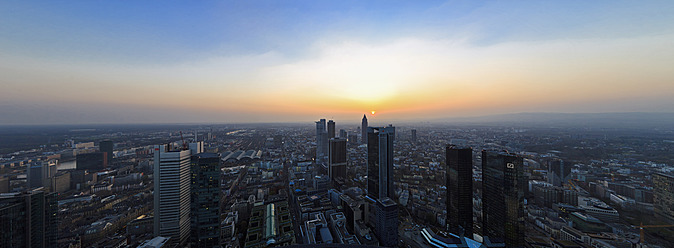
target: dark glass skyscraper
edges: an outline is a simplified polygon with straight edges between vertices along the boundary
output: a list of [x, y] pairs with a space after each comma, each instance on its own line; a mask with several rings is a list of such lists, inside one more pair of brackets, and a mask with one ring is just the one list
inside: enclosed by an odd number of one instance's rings
[[500, 152], [482, 151], [482, 158], [483, 182], [483, 195], [482, 199], [483, 205], [483, 236], [488, 237], [492, 243], [505, 243], [506, 247], [524, 247], [524, 197], [526, 182], [523, 171], [523, 158], [504, 152]]
[[364, 114], [362, 119], [361, 128], [362, 135], [361, 139], [361, 143], [363, 144], [367, 144], [368, 140], [367, 132], [368, 128], [368, 122], [365, 114]]
[[325, 119], [320, 119], [320, 120], [316, 122], [316, 145], [317, 143], [316, 152], [316, 161], [320, 162], [324, 161], [324, 157], [327, 156], [328, 146], [327, 148], [329, 139], [327, 138], [328, 136], [326, 128], [326, 123]]
[[447, 206], [447, 223], [449, 231], [455, 234], [462, 235], [472, 238], [473, 218], [472, 198], [473, 192], [472, 181], [472, 149], [448, 145], [446, 148], [446, 163], [447, 167], [446, 171], [447, 191], [446, 208]]
[[52, 193], [47, 193], [36, 190], [31, 192], [7, 194], [0, 196], [0, 237], [0, 247], [40, 247], [57, 248], [58, 220], [57, 214], [58, 210], [57, 194]]
[[328, 140], [336, 137], [335, 122], [333, 120], [329, 120], [327, 123]]
[[417, 140], [417, 131], [416, 129], [412, 129], [411, 132], [411, 140], [412, 142], [416, 142]]
[[105, 140], [100, 142], [99, 147], [100, 152], [102, 152], [106, 153], [107, 164], [109, 165], [112, 163], [113, 153], [113, 144], [111, 140]]
[[334, 185], [336, 179], [341, 177], [343, 181], [346, 177], [347, 148], [347, 143], [346, 139], [340, 138], [334, 138], [330, 140], [329, 147], [329, 158], [328, 160], [329, 176]]
[[556, 159], [549, 162], [548, 169], [548, 183], [549, 183], [555, 186], [561, 186], [566, 183], [570, 178], [571, 170], [571, 166], [567, 165], [560, 159]]
[[367, 170], [368, 182], [367, 184], [368, 196], [374, 199], [378, 199], [388, 197], [392, 198], [394, 196], [393, 179], [393, 154], [395, 134], [395, 127], [390, 125], [386, 127], [368, 127], [367, 131], [368, 143], [368, 163]]
[[398, 247], [398, 205], [391, 199], [389, 197], [377, 200], [376, 211], [376, 223], [375, 232], [380, 242], [380, 246], [391, 247]]
[[202, 153], [191, 156], [191, 207], [190, 211], [191, 215], [191, 247], [205, 248], [220, 247], [220, 201], [222, 197], [220, 186], [220, 179], [221, 171], [219, 155], [214, 153]]

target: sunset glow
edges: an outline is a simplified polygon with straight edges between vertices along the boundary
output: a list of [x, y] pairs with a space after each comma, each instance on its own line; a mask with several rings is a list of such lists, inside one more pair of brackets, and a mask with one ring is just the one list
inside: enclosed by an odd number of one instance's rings
[[121, 5], [110, 2], [43, 3], [38, 5], [18, 1], [0, 3], [0, 48], [3, 52], [0, 58], [0, 106], [1, 124], [60, 123], [236, 122], [302, 121], [330, 115], [337, 119], [356, 119], [364, 113], [377, 111], [381, 120], [425, 118], [445, 118], [521, 112], [665, 112], [674, 110], [674, 74], [670, 71], [674, 60], [674, 27], [674, 2], [473, 2], [426, 2], [326, 3], [306, 2], [288, 6], [273, 2], [261, 6], [250, 3], [221, 2], [213, 3], [183, 3], [172, 6], [156, 3]]

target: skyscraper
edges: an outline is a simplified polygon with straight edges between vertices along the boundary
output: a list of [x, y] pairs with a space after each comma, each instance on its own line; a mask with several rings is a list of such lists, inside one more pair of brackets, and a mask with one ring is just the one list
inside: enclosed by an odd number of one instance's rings
[[549, 162], [548, 171], [548, 182], [554, 186], [561, 186], [565, 183], [570, 179], [571, 171], [571, 166], [567, 165], [560, 159], [556, 159]]
[[106, 153], [106, 157], [107, 163], [109, 166], [112, 162], [113, 154], [113, 144], [111, 140], [105, 140], [100, 142], [99, 147], [100, 152], [102, 152]]
[[[27, 182], [29, 188], [36, 188], [46, 186], [44, 181], [50, 177], [50, 165], [54, 162], [50, 161], [38, 161], [30, 164], [26, 167], [27, 169]], [[55, 164], [51, 165], [55, 167]]]
[[415, 143], [417, 140], [417, 131], [416, 129], [412, 129], [411, 132], [411, 141]]
[[174, 149], [169, 145], [156, 145], [154, 151], [154, 236], [170, 237], [170, 243], [180, 246], [185, 246], [189, 240], [190, 230], [190, 188], [191, 184], [190, 175], [190, 163], [191, 155], [203, 152], [198, 150], [193, 151], [180, 149]]
[[523, 158], [504, 152], [500, 152], [482, 151], [483, 187], [483, 221], [482, 225], [483, 231], [483, 235], [493, 243], [505, 243], [505, 247], [524, 247], [524, 194], [526, 185], [526, 181], [523, 172]]
[[473, 217], [472, 198], [473, 193], [472, 166], [472, 148], [458, 147], [454, 145], [448, 145], [446, 148], [446, 160], [447, 170], [446, 168], [447, 194], [446, 204], [447, 212], [447, 223], [449, 231], [455, 234], [462, 235], [472, 238]]
[[665, 220], [671, 223], [674, 223], [674, 208], [671, 206], [674, 206], [674, 176], [663, 173], [656, 173], [653, 175], [654, 191], [653, 189], [654, 201], [654, 211], [657, 217], [664, 217]]
[[330, 140], [329, 147], [329, 153], [328, 166], [329, 170], [328, 173], [331, 181], [335, 186], [336, 179], [339, 178], [345, 179], [346, 177], [347, 148], [347, 143], [346, 139], [340, 138], [334, 138]]
[[57, 248], [58, 226], [58, 206], [57, 195], [54, 193], [48, 193], [38, 190], [21, 193], [11, 193], [0, 195], [0, 236], [0, 247], [38, 247]]
[[328, 139], [331, 139], [336, 137], [335, 122], [333, 120], [329, 120], [327, 124]]
[[361, 143], [363, 144], [367, 144], [368, 140], [367, 131], [368, 133], [368, 122], [365, 114], [364, 114], [362, 119], [361, 128], [362, 135], [361, 139]]
[[367, 172], [368, 180], [367, 187], [368, 195], [374, 199], [379, 199], [387, 197], [391, 198], [394, 196], [393, 179], [393, 155], [395, 135], [395, 127], [390, 125], [386, 127], [367, 127], [368, 161]]
[[321, 162], [323, 161], [324, 156], [326, 156], [328, 147], [327, 146], [328, 139], [327, 138], [326, 122], [325, 119], [320, 119], [320, 120], [316, 122], [316, 145], [317, 143], [316, 152], [316, 161]]
[[219, 155], [214, 153], [199, 153], [191, 157], [191, 241], [191, 247], [206, 248], [221, 247], [220, 240], [220, 201], [222, 197], [220, 186], [220, 179], [221, 171]]
[[390, 198], [387, 197], [377, 200], [376, 213], [376, 222], [375, 233], [380, 241], [380, 245], [386, 247], [398, 247], [398, 207], [397, 203]]
[[343, 129], [340, 129], [340, 133], [339, 137], [344, 139], [348, 139], [347, 135], [347, 131]]

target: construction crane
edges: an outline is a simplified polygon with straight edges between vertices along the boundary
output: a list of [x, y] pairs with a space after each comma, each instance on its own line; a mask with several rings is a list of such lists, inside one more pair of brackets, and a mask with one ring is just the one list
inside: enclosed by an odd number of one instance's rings
[[180, 131], [180, 134], [182, 142], [182, 146], [183, 150], [187, 150], [188, 148], [188, 146], [184, 139], [182, 131]]
[[643, 225], [643, 222], [641, 222], [639, 227], [640, 229], [640, 243], [643, 244], [644, 244], [644, 228], [657, 228], [670, 227], [674, 227], [674, 225]]

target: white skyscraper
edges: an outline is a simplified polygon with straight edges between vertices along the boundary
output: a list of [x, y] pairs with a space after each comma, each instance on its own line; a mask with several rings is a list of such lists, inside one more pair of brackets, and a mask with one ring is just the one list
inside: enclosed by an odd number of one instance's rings
[[170, 242], [181, 247], [187, 244], [189, 239], [190, 229], [190, 164], [191, 155], [203, 152], [203, 145], [197, 144], [190, 144], [190, 149], [183, 150], [181, 147], [173, 148], [167, 145], [156, 145], [154, 151], [154, 236], [170, 237]]

